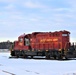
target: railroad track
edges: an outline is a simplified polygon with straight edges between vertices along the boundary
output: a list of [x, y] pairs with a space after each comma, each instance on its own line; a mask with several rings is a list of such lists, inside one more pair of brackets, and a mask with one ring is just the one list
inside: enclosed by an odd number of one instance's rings
[[3, 70], [2, 71], [2, 72], [12, 75], [16, 75], [16, 74]]
[[[51, 58], [47, 59], [43, 57], [39, 57], [41, 58], [37, 57], [32, 58], [28, 57], [26, 58], [20, 57], [18, 58], [25, 59], [29, 59], [42, 60], [52, 60], [65, 61], [72, 60], [76, 60], [76, 59], [72, 58], [64, 59], [57, 59]], [[13, 59], [19, 59], [16, 57], [9, 57], [9, 59], [15, 58]]]

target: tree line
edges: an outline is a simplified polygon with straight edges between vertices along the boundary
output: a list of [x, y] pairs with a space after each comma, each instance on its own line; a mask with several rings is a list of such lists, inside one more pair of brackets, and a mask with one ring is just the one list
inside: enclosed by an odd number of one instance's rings
[[7, 41], [5, 42], [0, 42], [0, 49], [10, 49], [10, 48], [13, 43], [14, 42]]

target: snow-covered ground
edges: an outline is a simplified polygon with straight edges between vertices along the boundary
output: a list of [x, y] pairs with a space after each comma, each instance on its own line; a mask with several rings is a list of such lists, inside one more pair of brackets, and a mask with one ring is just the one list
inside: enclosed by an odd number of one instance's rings
[[10, 53], [0, 53], [0, 75], [76, 75], [76, 60], [71, 60], [63, 61], [53, 60], [49, 60], [39, 59], [41, 60], [37, 59], [22, 59], [20, 58], [16, 59], [18, 58], [13, 58], [9, 59]]

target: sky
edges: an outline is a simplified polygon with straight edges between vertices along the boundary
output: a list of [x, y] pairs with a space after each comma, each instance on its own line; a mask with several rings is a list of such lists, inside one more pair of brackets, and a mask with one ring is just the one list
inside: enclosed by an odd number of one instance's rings
[[70, 36], [71, 41], [76, 41], [76, 34], [75, 36], [76, 32], [75, 33], [76, 29], [76, 0], [0, 0], [0, 41], [5, 41], [9, 40], [12, 41], [16, 40], [18, 36], [25, 33], [26, 34], [34, 32], [49, 32], [53, 31], [53, 32], [55, 31], [66, 30], [70, 31], [71, 35]]

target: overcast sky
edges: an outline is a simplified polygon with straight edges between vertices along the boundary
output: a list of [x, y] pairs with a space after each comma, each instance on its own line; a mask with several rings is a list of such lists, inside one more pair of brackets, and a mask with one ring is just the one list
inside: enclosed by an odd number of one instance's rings
[[47, 32], [52, 31], [54, 31], [67, 30], [71, 32], [71, 41], [76, 41], [76, 14], [76, 0], [0, 0], [0, 41], [5, 41], [9, 40], [12, 41], [16, 40], [18, 36], [24, 33], [28, 33], [44, 31], [44, 32], [49, 31]]

